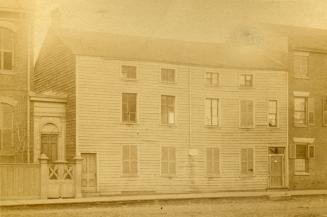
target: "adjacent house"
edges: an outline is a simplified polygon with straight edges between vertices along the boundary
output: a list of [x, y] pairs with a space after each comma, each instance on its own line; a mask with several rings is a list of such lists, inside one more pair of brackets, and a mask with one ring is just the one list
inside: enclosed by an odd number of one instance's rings
[[28, 94], [30, 81], [29, 76], [32, 66], [32, 55], [31, 36], [32, 32], [31, 17], [31, 2], [27, 2], [15, 0], [16, 1], [4, 1], [0, 2], [0, 163], [25, 162], [29, 161], [29, 99]]
[[327, 47], [325, 43], [325, 39], [327, 35], [326, 31], [317, 29], [288, 27], [286, 31], [289, 36], [290, 58], [290, 67], [288, 87], [289, 93], [289, 134], [290, 156], [289, 166], [290, 172], [290, 189], [325, 189], [327, 186], [327, 170], [325, 166], [327, 162], [326, 156], [327, 150], [327, 100], [326, 96], [327, 92]]
[[32, 102], [33, 114], [34, 162], [42, 152], [47, 155], [52, 163], [65, 160], [70, 160], [79, 155], [83, 158], [82, 175], [82, 192], [86, 194], [99, 195], [145, 193], [207, 192], [233, 190], [257, 190], [288, 187], [288, 180], [287, 97], [287, 48], [276, 51], [277, 43], [268, 52], [262, 47], [252, 46], [251, 41], [257, 37], [251, 38], [246, 34], [245, 42], [251, 42], [242, 47], [234, 44], [220, 44], [182, 41], [59, 29], [51, 28], [47, 35], [33, 74], [33, 91]]

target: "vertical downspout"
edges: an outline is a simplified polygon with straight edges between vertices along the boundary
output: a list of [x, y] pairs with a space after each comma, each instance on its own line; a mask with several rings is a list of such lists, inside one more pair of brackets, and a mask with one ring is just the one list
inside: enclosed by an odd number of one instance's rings
[[[192, 148], [192, 110], [192, 102], [191, 98], [192, 90], [192, 84], [191, 79], [192, 79], [191, 75], [191, 71], [189, 65], [188, 67], [188, 101], [189, 117], [188, 142], [188, 153]], [[194, 173], [193, 156], [189, 153], [188, 154], [190, 166], [190, 173], [191, 189], [194, 190]]]
[[31, 162], [30, 155], [30, 113], [30, 97], [29, 99], [31, 85], [30, 81], [31, 77], [30, 75], [31, 71], [31, 34], [32, 34], [31, 27], [31, 14], [28, 14], [28, 35], [27, 44], [28, 42], [27, 51], [27, 120], [26, 135], [27, 153], [27, 162], [29, 163]]

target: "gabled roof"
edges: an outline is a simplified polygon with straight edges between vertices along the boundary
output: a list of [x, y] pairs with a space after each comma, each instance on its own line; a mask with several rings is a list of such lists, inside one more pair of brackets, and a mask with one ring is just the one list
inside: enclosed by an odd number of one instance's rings
[[237, 46], [232, 43], [209, 43], [186, 41], [167, 39], [136, 36], [120, 35], [116, 34], [81, 31], [62, 29], [53, 29], [53, 31], [72, 52], [76, 55], [104, 57], [110, 59], [138, 60], [143, 61], [155, 61], [180, 64], [201, 65], [205, 66], [237, 68], [256, 69], [264, 69], [283, 70], [287, 68], [287, 52], [281, 52], [277, 50], [260, 48], [255, 46], [243, 47]]

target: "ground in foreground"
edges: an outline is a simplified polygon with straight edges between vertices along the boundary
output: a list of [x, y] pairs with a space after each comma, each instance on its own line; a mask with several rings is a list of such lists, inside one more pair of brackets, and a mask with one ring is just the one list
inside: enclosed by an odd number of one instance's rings
[[163, 217], [161, 216], [170, 217], [247, 217], [327, 217], [327, 196], [312, 196], [310, 197], [298, 197], [287, 200], [271, 200], [264, 198], [219, 199], [183, 200], [178, 201], [174, 200], [170, 201], [155, 201], [143, 203], [123, 203], [105, 204], [107, 203], [95, 204], [65, 205], [51, 205], [27, 207], [20, 207], [4, 208], [0, 209], [0, 217], [39, 217], [43, 216], [50, 217]]

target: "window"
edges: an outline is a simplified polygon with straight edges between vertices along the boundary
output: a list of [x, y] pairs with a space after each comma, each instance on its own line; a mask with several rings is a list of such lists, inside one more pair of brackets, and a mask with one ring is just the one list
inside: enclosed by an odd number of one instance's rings
[[122, 116], [123, 122], [128, 123], [136, 123], [137, 119], [136, 114], [137, 116], [137, 109], [136, 111], [137, 101], [137, 94], [133, 93], [123, 93], [122, 96]]
[[161, 81], [171, 82], [175, 82], [175, 71], [174, 69], [162, 68], [161, 71]]
[[252, 148], [242, 148], [241, 151], [241, 174], [244, 175], [253, 175], [254, 173], [254, 149]]
[[326, 95], [323, 99], [323, 126], [327, 126], [327, 97]]
[[11, 105], [4, 103], [0, 103], [0, 149], [2, 150], [6, 150], [10, 149], [13, 145], [13, 108]]
[[136, 78], [136, 66], [134, 66], [122, 65], [121, 68], [122, 75], [124, 79], [128, 79], [135, 80]]
[[219, 73], [209, 72], [207, 72], [206, 75], [206, 84], [209, 86], [219, 86]]
[[219, 99], [209, 98], [208, 97], [205, 101], [205, 124], [208, 126], [218, 126], [219, 124]]
[[293, 57], [293, 72], [295, 77], [298, 78], [307, 78], [308, 76], [308, 53], [300, 52], [296, 52]]
[[137, 146], [135, 145], [123, 145], [122, 149], [122, 159], [123, 175], [126, 176], [136, 176], [138, 172], [138, 161]]
[[240, 103], [240, 127], [243, 128], [249, 128], [254, 127], [254, 104], [252, 100], [241, 100]]
[[295, 174], [299, 175], [304, 174], [308, 174], [309, 172], [309, 165], [310, 159], [311, 159], [315, 157], [315, 148], [313, 144], [310, 144], [305, 143], [301, 144], [291, 144], [290, 147], [290, 158], [295, 158], [294, 169]]
[[295, 97], [294, 100], [294, 125], [297, 126], [305, 126], [307, 125], [308, 103], [307, 97]]
[[309, 171], [309, 165], [307, 153], [307, 145], [296, 145], [296, 151], [295, 168], [295, 172], [304, 172], [308, 173]]
[[220, 171], [220, 164], [219, 159], [220, 161], [219, 152], [219, 148], [207, 148], [207, 173], [210, 177], [211, 176], [219, 175]]
[[8, 29], [4, 28], [0, 28], [0, 69], [3, 70], [12, 70], [13, 66], [13, 58], [14, 40], [14, 36], [13, 32]]
[[162, 147], [161, 150], [161, 174], [165, 176], [171, 176], [176, 175], [176, 149], [173, 147]]
[[164, 124], [174, 124], [175, 122], [175, 97], [173, 96], [162, 95], [161, 98], [161, 123]]
[[277, 127], [277, 104], [278, 106], [277, 100], [269, 100], [268, 105], [268, 126], [271, 127]]
[[240, 86], [243, 87], [253, 87], [253, 75], [251, 74], [241, 74], [240, 77]]

